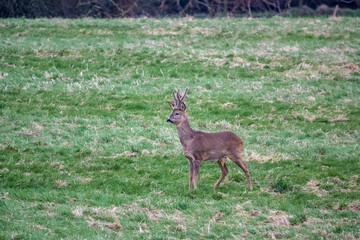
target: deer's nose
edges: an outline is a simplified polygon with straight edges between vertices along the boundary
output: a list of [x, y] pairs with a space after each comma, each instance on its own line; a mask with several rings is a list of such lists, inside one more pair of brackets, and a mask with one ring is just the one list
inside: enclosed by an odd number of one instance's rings
[[173, 122], [169, 119], [167, 119], [166, 122], [171, 123]]

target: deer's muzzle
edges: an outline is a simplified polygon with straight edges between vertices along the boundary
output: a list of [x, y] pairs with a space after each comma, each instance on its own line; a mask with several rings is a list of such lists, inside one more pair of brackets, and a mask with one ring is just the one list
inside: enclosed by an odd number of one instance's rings
[[168, 119], [167, 118], [166, 122], [171, 123], [172, 123], [172, 120]]

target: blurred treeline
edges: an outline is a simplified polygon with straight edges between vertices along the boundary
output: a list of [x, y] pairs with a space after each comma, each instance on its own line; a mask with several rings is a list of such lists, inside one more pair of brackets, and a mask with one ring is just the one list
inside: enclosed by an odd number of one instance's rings
[[38, 17], [63, 17], [67, 18], [90, 17], [109, 18], [145, 16], [158, 17], [170, 15], [177, 15], [184, 16], [188, 15], [219, 16], [237, 16], [246, 15], [250, 16], [255, 15], [263, 16], [279, 14], [286, 16], [310, 16], [326, 14], [332, 15], [337, 4], [339, 7], [339, 13], [345, 9], [357, 9], [354, 14], [358, 15], [360, 4], [360, 0], [0, 0], [0, 18], [19, 17], [35, 18]]

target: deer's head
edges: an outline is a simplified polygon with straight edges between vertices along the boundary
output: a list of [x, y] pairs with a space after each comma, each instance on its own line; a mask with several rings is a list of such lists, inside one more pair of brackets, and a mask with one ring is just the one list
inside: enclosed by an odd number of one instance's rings
[[168, 103], [171, 107], [173, 109], [171, 113], [171, 114], [167, 120], [168, 123], [172, 123], [177, 125], [182, 123], [183, 121], [187, 119], [186, 116], [185, 109], [186, 111], [186, 106], [183, 101], [186, 97], [187, 99], [186, 93], [187, 95], [188, 88], [186, 88], [183, 96], [181, 96], [180, 91], [180, 89], [178, 89], [177, 93], [173, 92], [173, 96], [174, 102], [168, 102]]

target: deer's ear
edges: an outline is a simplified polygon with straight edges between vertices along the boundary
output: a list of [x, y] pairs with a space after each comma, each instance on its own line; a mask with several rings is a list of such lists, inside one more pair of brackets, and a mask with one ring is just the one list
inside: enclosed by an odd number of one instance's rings
[[186, 110], [186, 106], [184, 102], [182, 102], [181, 107], [181, 111], [185, 111]]
[[174, 108], [175, 106], [173, 102], [169, 102], [168, 100], [167, 104], [168, 103], [170, 107]]

